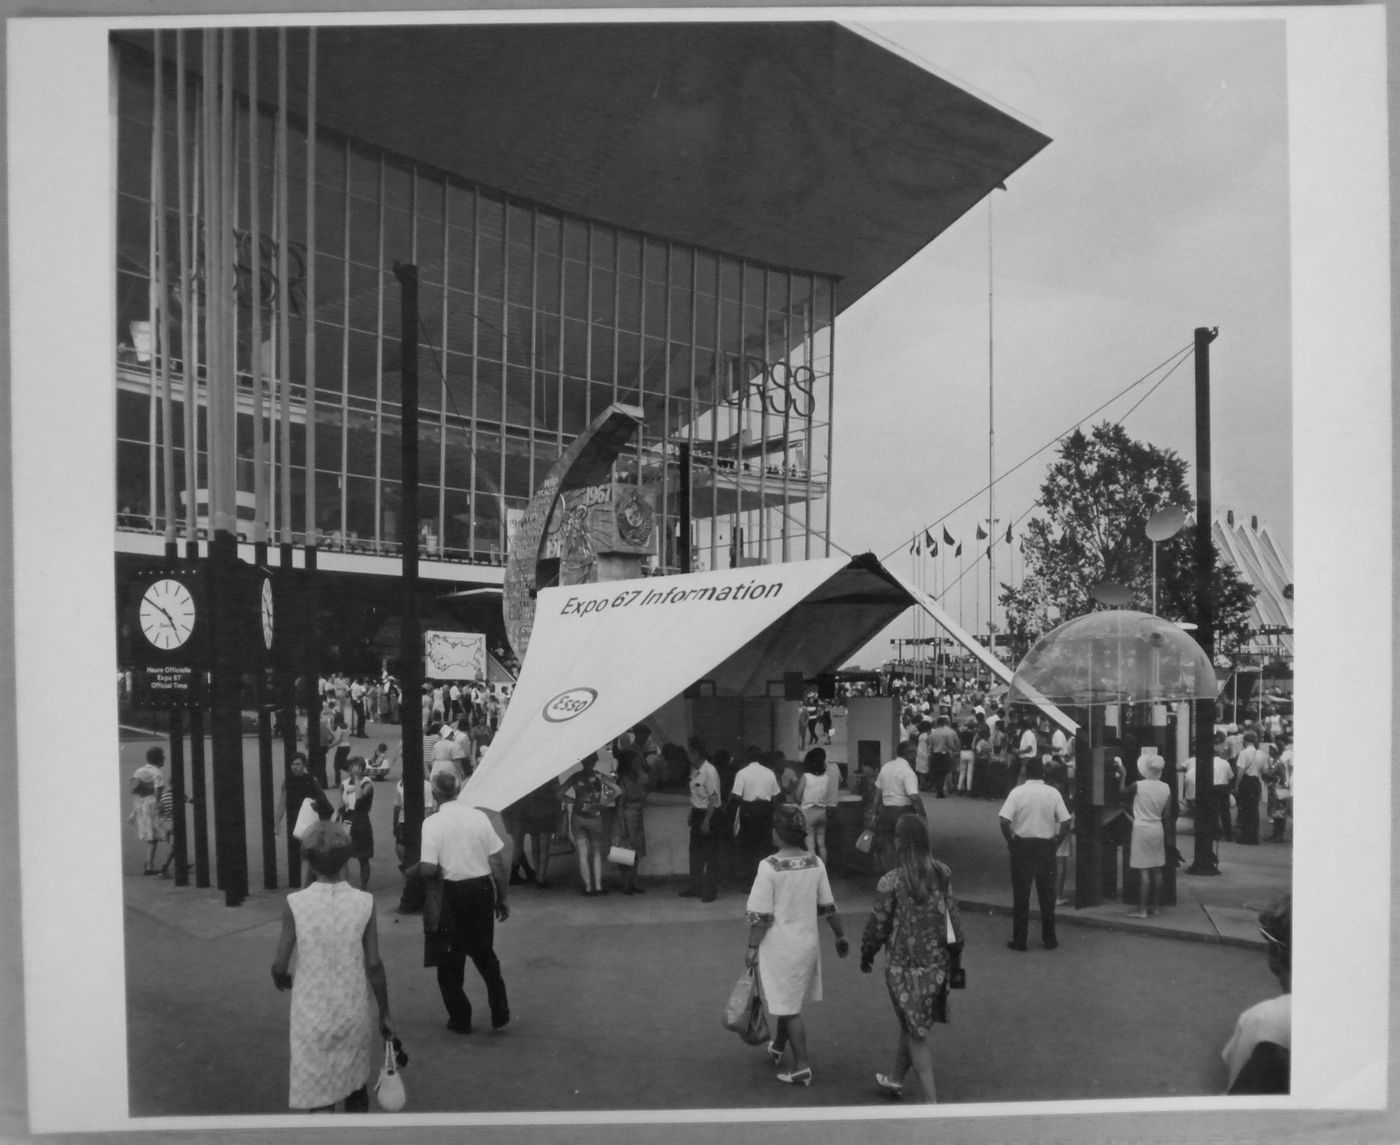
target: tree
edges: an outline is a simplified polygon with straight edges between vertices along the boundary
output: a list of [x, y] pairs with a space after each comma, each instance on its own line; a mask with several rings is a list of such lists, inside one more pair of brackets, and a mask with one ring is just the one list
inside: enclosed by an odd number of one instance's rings
[[[1187, 464], [1175, 452], [1131, 439], [1119, 425], [1104, 421], [1087, 435], [1077, 430], [1065, 440], [1041, 487], [1039, 502], [1044, 514], [1032, 519], [1021, 543], [1026, 572], [1018, 588], [1003, 584], [1000, 599], [1006, 609], [1007, 625], [1018, 658], [1042, 633], [1097, 606], [1089, 592], [1098, 582], [1111, 581], [1132, 590], [1132, 607], [1149, 611], [1152, 592], [1152, 546], [1143, 529], [1148, 518], [1159, 509], [1175, 505], [1194, 512], [1194, 502], [1187, 485]], [[1196, 530], [1193, 524], [1157, 547], [1158, 614], [1177, 620], [1198, 621], [1193, 556]], [[1228, 652], [1244, 638], [1249, 609], [1257, 592], [1217, 550], [1213, 587], [1217, 652]]]

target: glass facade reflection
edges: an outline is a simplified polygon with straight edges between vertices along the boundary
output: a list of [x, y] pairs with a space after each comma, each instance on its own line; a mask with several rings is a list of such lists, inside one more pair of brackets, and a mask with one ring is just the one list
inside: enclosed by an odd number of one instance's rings
[[[273, 539], [305, 540], [306, 425], [314, 426], [316, 542], [324, 548], [389, 555], [398, 550], [400, 456], [399, 291], [395, 263], [416, 263], [421, 278], [419, 547], [429, 560], [502, 564], [511, 526], [565, 447], [611, 402], [641, 406], [645, 427], [614, 471], [617, 483], [650, 486], [660, 522], [657, 571], [712, 567], [827, 556], [833, 309], [832, 279], [815, 273], [766, 265], [554, 211], [326, 130], [317, 130], [309, 211], [306, 127], [293, 122], [279, 149], [276, 109], [261, 107], [254, 122], [244, 101], [234, 124], [234, 238], [237, 323], [239, 517], [254, 493], [254, 347], [260, 343], [264, 377], [286, 373], [290, 419], [290, 515], [283, 508], [281, 469], [271, 467]], [[183, 398], [186, 363], [194, 363], [196, 512], [206, 483], [203, 347], [181, 345], [179, 320], [169, 333], [177, 503], [166, 505], [161, 478], [161, 378], [150, 349], [153, 279], [152, 56], [124, 43], [117, 47], [117, 515], [120, 529], [160, 532], [171, 513], [182, 529], [187, 519]], [[167, 48], [163, 111], [166, 287], [178, 319], [181, 258], [174, 73]], [[184, 260], [192, 308], [200, 307], [205, 270], [200, 224], [186, 216]], [[274, 219], [279, 178], [285, 178], [288, 256], [282, 264]], [[198, 117], [187, 113], [183, 149], [195, 174], [201, 146]], [[294, 350], [279, 371], [277, 348], [283, 335]], [[254, 330], [254, 274], [264, 301]], [[200, 80], [191, 74], [185, 90], [192, 106]]]

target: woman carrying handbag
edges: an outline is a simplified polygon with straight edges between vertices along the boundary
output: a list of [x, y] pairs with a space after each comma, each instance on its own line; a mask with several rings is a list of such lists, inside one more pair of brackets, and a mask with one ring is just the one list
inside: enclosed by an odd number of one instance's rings
[[879, 948], [887, 949], [886, 983], [900, 1029], [893, 1070], [875, 1075], [878, 1086], [893, 1098], [903, 1096], [903, 1079], [912, 1065], [929, 1103], [937, 1102], [930, 1046], [927, 1039], [935, 1024], [948, 1022], [948, 990], [962, 984], [961, 955], [964, 943], [959, 911], [951, 890], [951, 869], [931, 857], [927, 821], [911, 812], [899, 818], [895, 830], [895, 867], [880, 879], [873, 910], [861, 940], [861, 971], [869, 974]]

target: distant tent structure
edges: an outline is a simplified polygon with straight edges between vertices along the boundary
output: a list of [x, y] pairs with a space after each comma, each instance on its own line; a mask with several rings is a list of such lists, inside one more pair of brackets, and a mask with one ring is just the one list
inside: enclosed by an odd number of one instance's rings
[[1230, 511], [1216, 517], [1213, 523], [1213, 536], [1218, 552], [1231, 562], [1241, 576], [1258, 590], [1248, 621], [1249, 628], [1264, 637], [1286, 657], [1293, 656], [1293, 571], [1290, 561], [1268, 527], [1252, 516], [1247, 523]]

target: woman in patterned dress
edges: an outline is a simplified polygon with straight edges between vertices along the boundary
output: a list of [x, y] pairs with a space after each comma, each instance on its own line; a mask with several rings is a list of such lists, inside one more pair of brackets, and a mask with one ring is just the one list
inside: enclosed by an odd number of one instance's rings
[[[302, 854], [316, 876], [314, 884], [286, 896], [278, 949], [270, 971], [278, 990], [291, 989], [289, 1108], [331, 1113], [341, 1101], [346, 1112], [368, 1111], [368, 1084], [381, 1060], [381, 1038], [392, 1038], [386, 977], [379, 953], [373, 896], [347, 885], [343, 871], [352, 853], [349, 833], [338, 823], [323, 819], [302, 842]], [[289, 968], [294, 948], [298, 956], [295, 978]]]
[[783, 1083], [810, 1086], [812, 1076], [800, 1006], [807, 997], [819, 1002], [823, 997], [817, 917], [825, 917], [836, 937], [837, 956], [844, 958], [849, 950], [822, 859], [805, 849], [806, 827], [800, 806], [782, 803], [775, 809], [773, 830], [780, 850], [759, 863], [746, 908], [750, 928], [746, 966], [757, 969], [760, 992], [769, 1014], [776, 1019], [776, 1032], [766, 1049], [774, 1065], [782, 1065], [789, 1048], [793, 1056], [790, 1068], [775, 1075]]
[[[948, 993], [952, 970], [961, 954], [963, 939], [959, 910], [952, 894], [950, 868], [931, 857], [926, 820], [914, 814], [905, 814], [897, 821], [895, 833], [896, 866], [879, 880], [873, 911], [864, 932], [861, 947], [861, 971], [869, 974], [877, 951], [883, 946], [887, 948], [886, 982], [901, 1030], [892, 1073], [876, 1073], [877, 1084], [894, 1098], [903, 1094], [903, 1079], [912, 1064], [929, 1102], [937, 1102], [931, 1052], [927, 1039], [934, 1024], [948, 1022]], [[947, 941], [950, 922], [955, 941]]]

